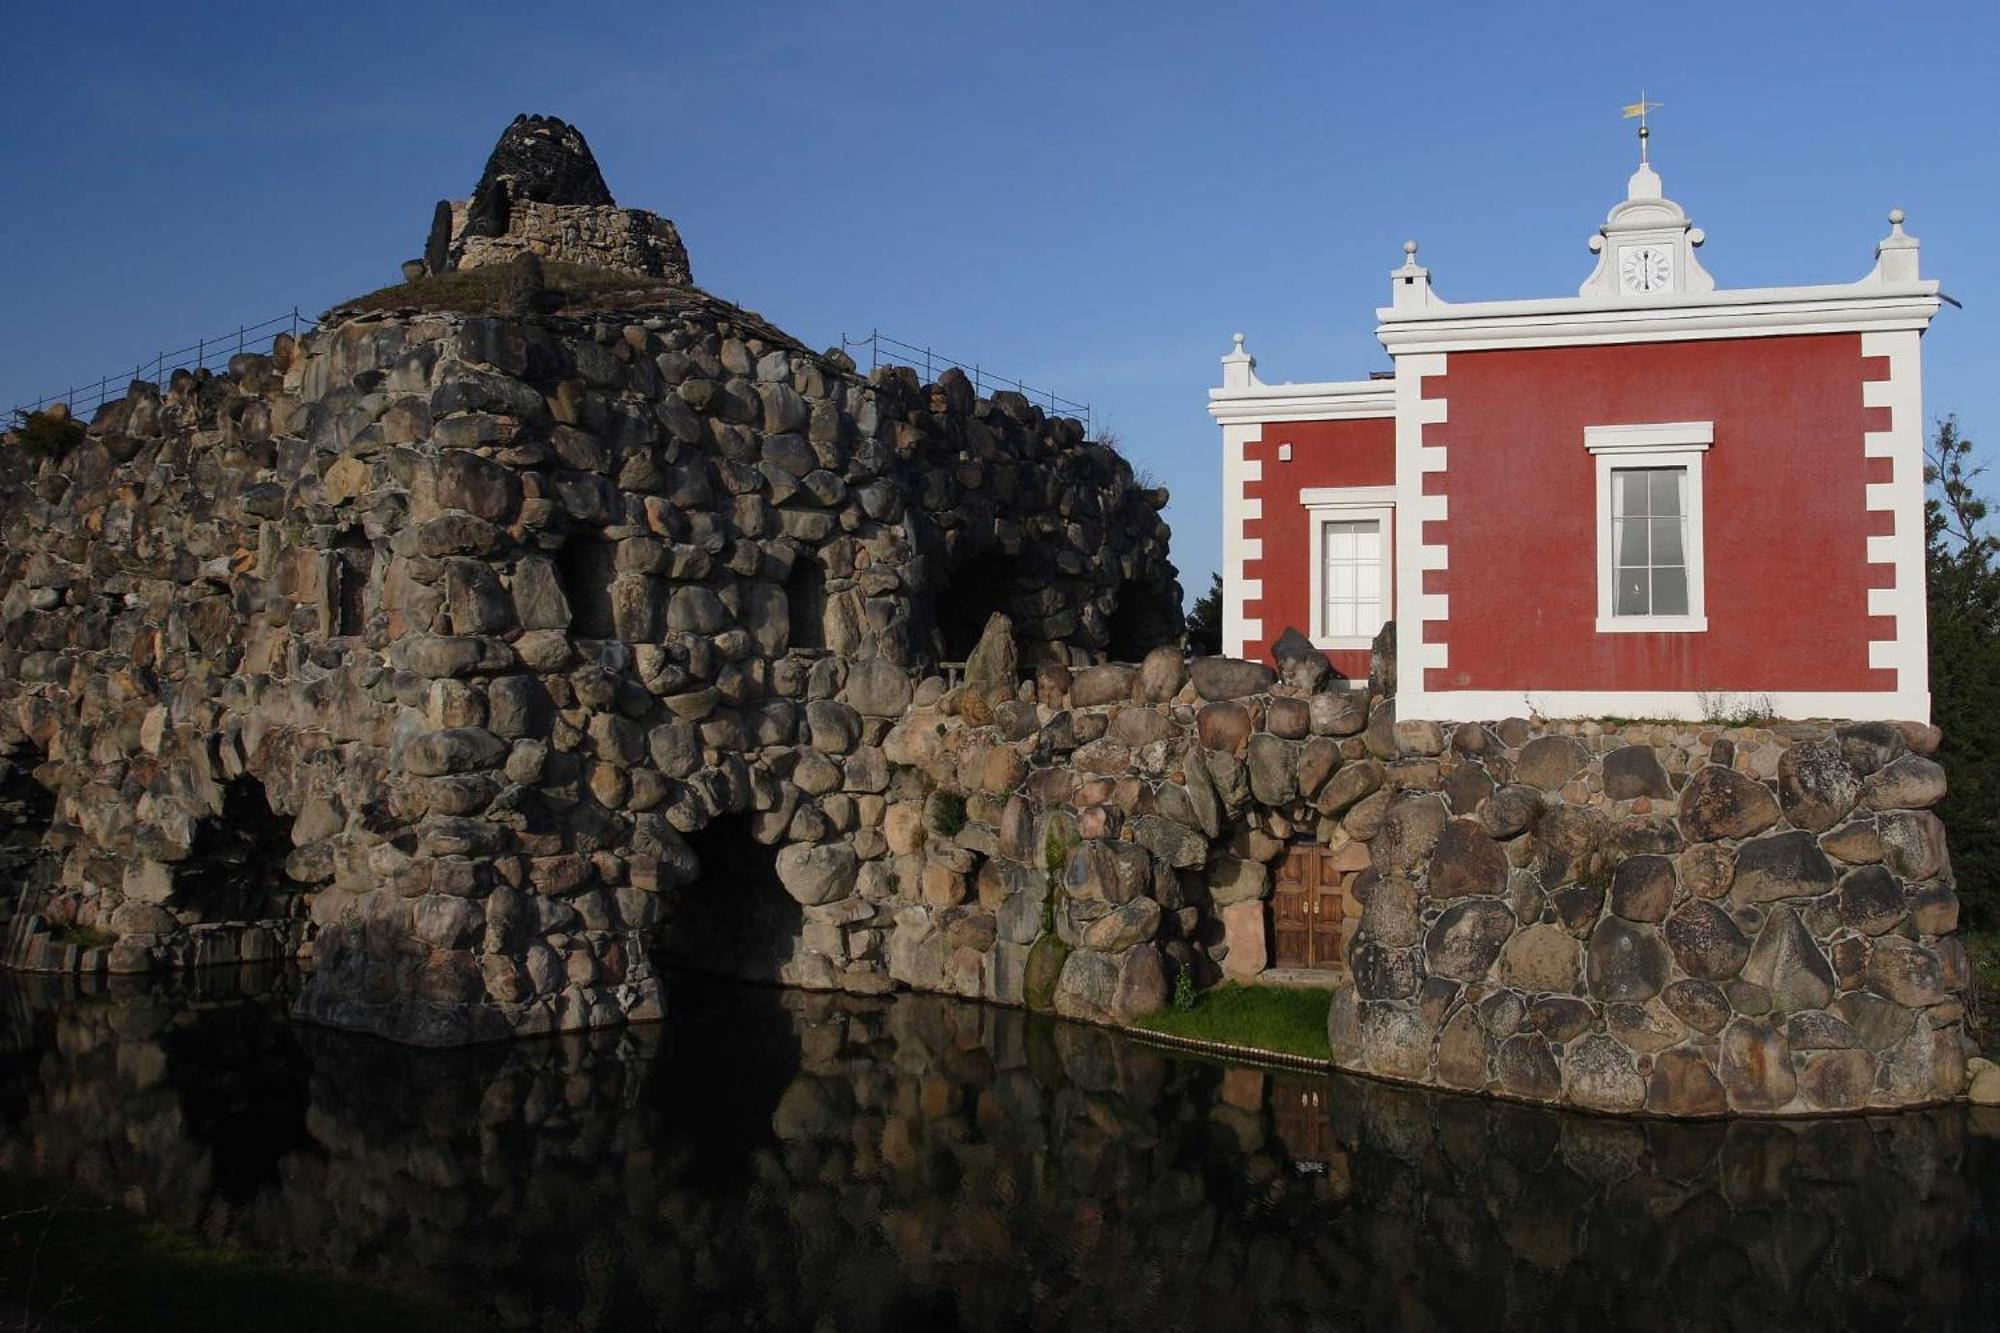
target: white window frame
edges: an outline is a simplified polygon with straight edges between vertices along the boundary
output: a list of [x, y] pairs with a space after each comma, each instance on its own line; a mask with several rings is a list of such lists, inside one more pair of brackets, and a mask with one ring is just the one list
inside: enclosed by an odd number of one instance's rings
[[[1708, 630], [1705, 596], [1703, 457], [1713, 443], [1713, 422], [1671, 422], [1591, 426], [1584, 429], [1584, 445], [1595, 461], [1598, 597], [1596, 628], [1599, 633], [1696, 633]], [[1619, 469], [1682, 467], [1687, 473], [1685, 563], [1688, 592], [1687, 615], [1615, 615], [1616, 561], [1613, 539], [1613, 473]]]
[[1307, 488], [1300, 491], [1300, 503], [1306, 512], [1310, 537], [1310, 640], [1316, 648], [1342, 650], [1365, 649], [1372, 647], [1375, 636], [1336, 636], [1326, 633], [1324, 524], [1330, 521], [1346, 522], [1377, 521], [1380, 533], [1381, 587], [1380, 597], [1385, 623], [1394, 619], [1394, 528], [1393, 523], [1395, 486]]

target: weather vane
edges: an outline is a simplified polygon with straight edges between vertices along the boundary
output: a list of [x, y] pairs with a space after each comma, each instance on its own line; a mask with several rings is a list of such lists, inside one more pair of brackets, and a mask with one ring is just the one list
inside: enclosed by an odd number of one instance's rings
[[1663, 103], [1655, 101], [1647, 101], [1643, 88], [1640, 101], [1625, 106], [1622, 110], [1623, 119], [1637, 118], [1641, 121], [1638, 133], [1641, 150], [1641, 165], [1648, 164], [1648, 142], [1650, 135], [1647, 119], [1649, 111], [1662, 108]]

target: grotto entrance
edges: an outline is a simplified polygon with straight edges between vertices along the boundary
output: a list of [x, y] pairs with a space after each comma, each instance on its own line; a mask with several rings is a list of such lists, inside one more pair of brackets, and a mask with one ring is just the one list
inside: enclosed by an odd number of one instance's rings
[[803, 928], [802, 908], [783, 888], [776, 871], [777, 848], [762, 845], [752, 835], [748, 814], [722, 814], [686, 839], [699, 864], [699, 875], [690, 885], [664, 897], [656, 952], [665, 964], [748, 980], [774, 982], [797, 951]]
[[611, 587], [615, 574], [616, 549], [613, 543], [593, 536], [577, 535], [566, 540], [558, 552], [556, 562], [559, 581], [570, 611], [570, 633], [573, 638], [605, 640], [617, 637]]
[[303, 889], [285, 873], [285, 864], [292, 850], [292, 819], [274, 811], [262, 781], [245, 773], [224, 786], [222, 811], [202, 821], [189, 855], [175, 870], [175, 904], [209, 922], [274, 920], [290, 917]]
[[785, 584], [788, 620], [788, 647], [794, 650], [824, 650], [827, 645], [825, 626], [826, 578], [824, 566], [810, 555], [801, 554], [794, 561]]
[[1107, 621], [1107, 657], [1112, 662], [1135, 663], [1144, 658], [1149, 651], [1163, 642], [1154, 631], [1152, 610], [1143, 598], [1141, 585], [1128, 579], [1119, 585], [1113, 610]]
[[1273, 968], [1342, 971], [1346, 969], [1345, 947], [1359, 920], [1360, 906], [1353, 889], [1367, 865], [1366, 844], [1351, 843], [1337, 852], [1313, 841], [1291, 843], [1273, 866], [1273, 890], [1269, 901]]
[[[1007, 594], [1019, 574], [1017, 562], [997, 552], [984, 552], [966, 559], [949, 573], [933, 602], [938, 648], [943, 662], [963, 662], [972, 654], [991, 615], [996, 611], [1012, 614]], [[1016, 638], [1019, 643], [1026, 638], [1016, 626]]]

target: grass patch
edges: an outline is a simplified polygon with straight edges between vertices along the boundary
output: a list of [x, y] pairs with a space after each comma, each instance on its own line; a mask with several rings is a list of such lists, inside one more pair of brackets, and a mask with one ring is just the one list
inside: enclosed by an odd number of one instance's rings
[[1147, 1030], [1292, 1054], [1322, 1060], [1331, 1058], [1327, 1027], [1332, 991], [1327, 988], [1243, 985], [1232, 981], [1198, 994], [1187, 1008], [1172, 1007], [1140, 1020], [1138, 1026]]
[[0, 1173], [0, 1307], [25, 1327], [86, 1328], [145, 1328], [156, 1332], [291, 1329], [301, 1333], [427, 1330], [431, 1333], [456, 1333], [482, 1326], [467, 1314], [445, 1304], [377, 1286], [340, 1274], [299, 1269], [272, 1258], [221, 1246], [145, 1220], [54, 1183]]

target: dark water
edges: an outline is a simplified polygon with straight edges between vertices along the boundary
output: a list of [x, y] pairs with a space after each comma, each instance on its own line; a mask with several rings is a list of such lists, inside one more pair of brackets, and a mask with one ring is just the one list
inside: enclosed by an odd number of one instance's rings
[[2000, 1142], [1974, 1134], [1965, 1111], [1787, 1125], [1674, 1126], [1601, 1120], [1179, 1058], [1102, 1032], [934, 997], [862, 1000], [679, 982], [669, 1023], [646, 1030], [439, 1056], [287, 1024], [283, 975], [251, 978], [247, 999], [220, 976], [163, 990], [80, 996], [20, 978], [0, 978], [0, 1172], [72, 1186], [195, 1236], [414, 1296], [492, 1328], [1123, 1329], [1985, 1329], [2000, 1325], [1993, 1221], [2000, 1213]]

